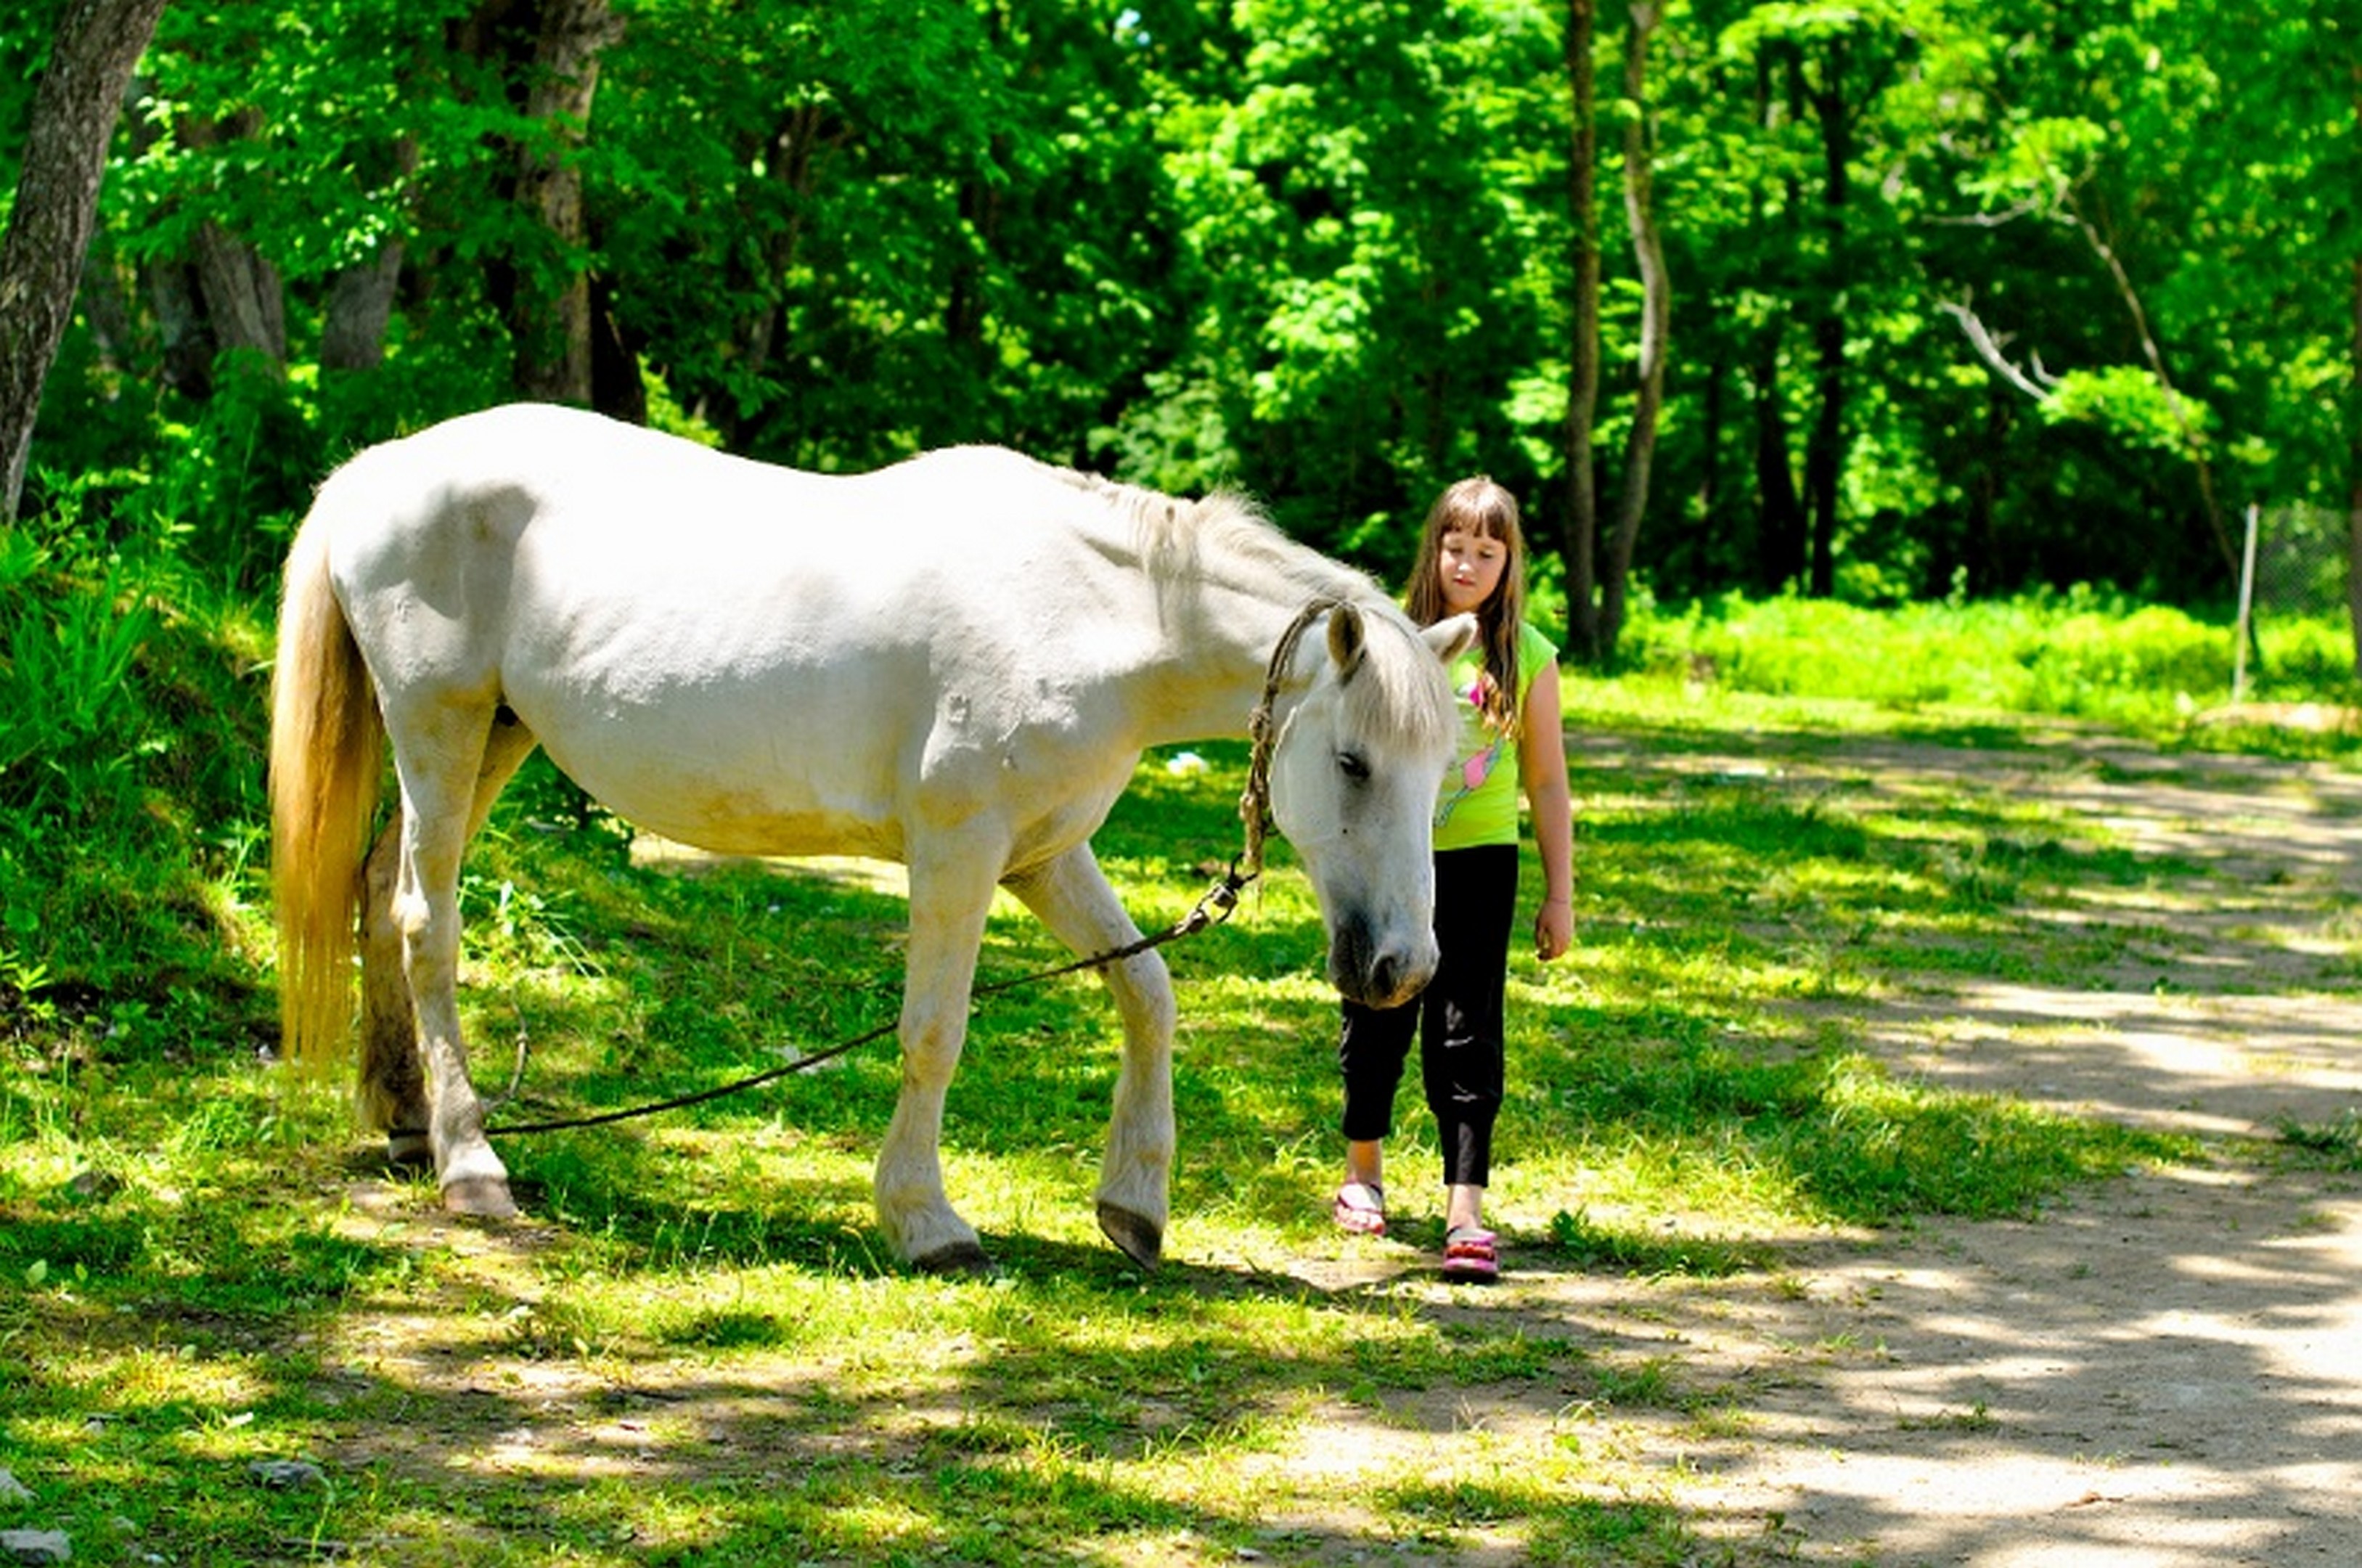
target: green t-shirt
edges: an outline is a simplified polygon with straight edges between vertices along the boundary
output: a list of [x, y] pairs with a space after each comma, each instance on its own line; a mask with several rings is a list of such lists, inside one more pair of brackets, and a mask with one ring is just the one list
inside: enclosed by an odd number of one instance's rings
[[[1482, 648], [1472, 648], [1454, 661], [1451, 668], [1452, 686], [1461, 700], [1461, 739], [1440, 785], [1434, 820], [1434, 846], [1438, 851], [1519, 842], [1519, 754], [1516, 740], [1493, 725], [1480, 706], [1485, 673]], [[1520, 714], [1536, 671], [1555, 662], [1558, 648], [1529, 624], [1520, 623], [1518, 654], [1518, 707]]]

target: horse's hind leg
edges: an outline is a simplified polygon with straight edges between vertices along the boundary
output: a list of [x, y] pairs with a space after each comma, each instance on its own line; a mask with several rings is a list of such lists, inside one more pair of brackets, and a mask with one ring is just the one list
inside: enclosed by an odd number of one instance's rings
[[398, 1166], [431, 1164], [425, 1085], [417, 1048], [416, 1024], [402, 956], [402, 935], [392, 913], [403, 822], [398, 811], [393, 820], [382, 830], [365, 864], [360, 933], [361, 980], [360, 1059], [358, 1088], [362, 1125], [387, 1132], [389, 1161]]
[[[1122, 1021], [1125, 1051], [1114, 1094], [1113, 1111], [1097, 1202], [1100, 1228], [1114, 1244], [1143, 1266], [1154, 1266], [1161, 1257], [1175, 1139], [1171, 1085], [1171, 1057], [1176, 1010], [1168, 971], [1161, 957], [1152, 951], [1101, 968]], [[1136, 942], [1139, 934], [1086, 844], [1007, 884], [1050, 930], [1081, 956], [1105, 952]]]
[[[428, 1103], [415, 1019], [403, 962], [402, 933], [392, 914], [403, 833], [399, 806], [393, 818], [380, 835], [365, 865], [361, 923], [361, 1052], [359, 1084], [362, 1125], [387, 1132], [389, 1162], [399, 1166], [432, 1164]], [[511, 717], [495, 720], [479, 771], [469, 820], [469, 836], [480, 831], [498, 795], [537, 743], [530, 731]]]
[[402, 793], [390, 917], [399, 937], [416, 1030], [417, 1054], [427, 1078], [426, 1130], [445, 1206], [454, 1212], [504, 1219], [516, 1213], [505, 1170], [483, 1133], [483, 1108], [469, 1077], [456, 998], [459, 933], [458, 889], [461, 856], [478, 812], [479, 798], [495, 790], [524, 756], [512, 739], [497, 738], [491, 708], [426, 701], [387, 718]]

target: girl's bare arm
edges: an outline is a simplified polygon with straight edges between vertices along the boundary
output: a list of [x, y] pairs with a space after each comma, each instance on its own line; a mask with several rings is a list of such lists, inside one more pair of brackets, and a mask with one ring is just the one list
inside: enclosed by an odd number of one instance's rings
[[1528, 690], [1521, 716], [1520, 768], [1543, 872], [1544, 892], [1534, 927], [1537, 955], [1546, 962], [1565, 953], [1573, 939], [1572, 801], [1566, 769], [1558, 671], [1554, 664], [1537, 671]]

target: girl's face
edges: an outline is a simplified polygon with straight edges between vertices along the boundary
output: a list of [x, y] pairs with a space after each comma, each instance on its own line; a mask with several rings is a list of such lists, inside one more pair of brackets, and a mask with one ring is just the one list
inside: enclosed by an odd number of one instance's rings
[[1507, 561], [1507, 547], [1502, 540], [1456, 527], [1442, 534], [1438, 555], [1439, 585], [1446, 613], [1475, 613], [1491, 599], [1500, 584]]

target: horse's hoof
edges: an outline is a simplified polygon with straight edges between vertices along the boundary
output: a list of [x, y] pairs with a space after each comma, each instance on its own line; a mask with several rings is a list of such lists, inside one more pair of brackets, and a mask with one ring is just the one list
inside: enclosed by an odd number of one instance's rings
[[1108, 1239], [1128, 1256], [1143, 1268], [1153, 1269], [1161, 1263], [1162, 1226], [1145, 1217], [1106, 1202], [1100, 1202], [1097, 1210], [1099, 1226]]
[[973, 1241], [963, 1241], [952, 1243], [912, 1260], [914, 1267], [924, 1273], [934, 1275], [988, 1275], [993, 1271], [992, 1260], [980, 1245]]
[[446, 1210], [453, 1214], [490, 1220], [513, 1219], [519, 1212], [505, 1180], [497, 1177], [478, 1176], [456, 1178], [442, 1187], [442, 1200]]
[[387, 1161], [390, 1166], [399, 1169], [418, 1169], [431, 1166], [433, 1163], [431, 1142], [427, 1133], [422, 1130], [414, 1131], [393, 1130], [387, 1133]]

